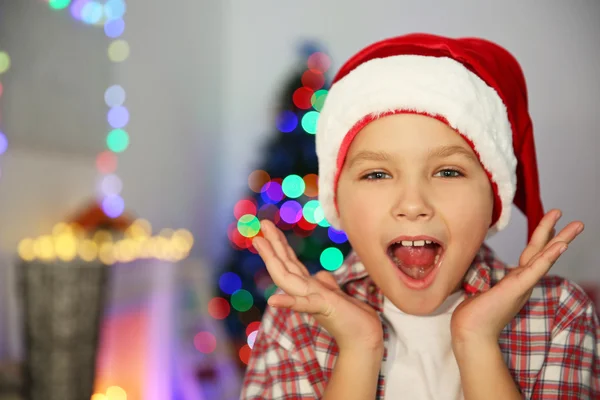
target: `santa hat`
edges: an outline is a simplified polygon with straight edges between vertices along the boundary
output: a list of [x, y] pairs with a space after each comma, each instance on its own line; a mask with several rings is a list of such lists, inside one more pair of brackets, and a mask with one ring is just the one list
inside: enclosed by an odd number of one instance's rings
[[349, 146], [358, 132], [371, 121], [386, 115], [402, 113], [413, 113], [431, 116], [444, 122], [460, 134], [473, 149], [489, 177], [495, 196], [493, 217], [488, 236], [502, 229], [509, 223], [512, 202], [527, 216], [529, 239], [544, 213], [540, 195], [532, 123], [528, 111], [527, 89], [523, 73], [517, 61], [507, 50], [492, 42], [477, 38], [450, 38], [427, 34], [410, 34], [377, 42], [360, 51], [346, 62], [335, 77], [319, 117], [316, 135], [316, 148], [319, 161], [319, 199], [327, 221], [335, 228], [340, 228], [336, 200], [338, 180]]

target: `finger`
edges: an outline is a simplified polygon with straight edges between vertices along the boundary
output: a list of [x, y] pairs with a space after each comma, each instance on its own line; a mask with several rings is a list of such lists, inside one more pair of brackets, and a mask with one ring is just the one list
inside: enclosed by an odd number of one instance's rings
[[293, 250], [289, 245], [285, 236], [270, 220], [263, 220], [261, 223], [261, 229], [263, 232], [265, 238], [269, 241], [278, 257], [285, 265], [290, 272], [305, 276], [309, 276], [309, 274], [305, 267], [299, 262]]
[[533, 288], [539, 281], [550, 269], [553, 266], [560, 256], [567, 249], [568, 245], [566, 242], [559, 241], [554, 243], [542, 252], [531, 261], [530, 265], [522, 269], [516, 276], [520, 282], [521, 290], [524, 293]]
[[314, 293], [307, 296], [292, 296], [285, 294], [279, 294], [273, 295], [269, 298], [268, 303], [270, 306], [278, 308], [288, 308], [298, 312], [301, 312], [313, 314], [321, 314], [326, 316], [330, 315], [332, 311], [332, 307], [330, 303], [326, 301], [322, 294]]
[[584, 228], [584, 224], [580, 221], [573, 221], [563, 228], [545, 247], [549, 247], [557, 242], [562, 242], [571, 243], [577, 236], [583, 232]]
[[254, 246], [265, 263], [268, 272], [276, 286], [280, 288], [289, 294], [296, 295], [307, 295], [309, 292], [309, 278], [303, 276], [289, 271], [284, 262], [278, 257], [270, 243], [267, 239], [260, 237], [255, 237], [253, 241]]
[[527, 246], [521, 255], [519, 262], [520, 265], [527, 265], [535, 255], [544, 249], [553, 236], [554, 227], [562, 215], [561, 211], [557, 209], [553, 209], [544, 216], [534, 231], [530, 240]]
[[281, 239], [281, 241], [288, 255], [288, 259], [296, 265], [302, 274], [309, 276], [310, 274], [305, 266], [298, 258], [293, 248], [289, 244], [285, 235], [281, 230], [276, 228], [276, 230]]

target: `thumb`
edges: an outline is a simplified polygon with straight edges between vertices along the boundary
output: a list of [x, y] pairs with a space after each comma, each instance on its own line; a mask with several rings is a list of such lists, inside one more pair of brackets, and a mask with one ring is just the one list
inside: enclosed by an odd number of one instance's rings
[[339, 286], [334, 276], [330, 273], [326, 271], [319, 271], [316, 275], [315, 273], [315, 278], [326, 287], [331, 290], [335, 291], [339, 290]]

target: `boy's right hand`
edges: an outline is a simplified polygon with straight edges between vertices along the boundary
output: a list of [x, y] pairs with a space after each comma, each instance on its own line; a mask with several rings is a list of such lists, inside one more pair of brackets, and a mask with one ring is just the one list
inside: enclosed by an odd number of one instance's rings
[[341, 290], [332, 274], [326, 271], [320, 271], [312, 277], [306, 268], [299, 260], [283, 234], [271, 221], [263, 220], [260, 225], [265, 237], [255, 237], [253, 244], [266, 265], [267, 269], [275, 284], [285, 292], [284, 294], [274, 294], [269, 298], [268, 303], [271, 307], [287, 308], [297, 311], [311, 314], [335, 339], [340, 351], [359, 350], [383, 350], [383, 333], [381, 323], [377, 312], [370, 306], [348, 295]]

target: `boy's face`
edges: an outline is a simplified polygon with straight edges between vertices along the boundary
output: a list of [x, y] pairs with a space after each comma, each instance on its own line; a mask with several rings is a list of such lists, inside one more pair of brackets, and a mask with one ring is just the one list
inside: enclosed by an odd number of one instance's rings
[[[355, 137], [349, 149], [338, 183], [337, 201], [342, 227], [371, 277], [396, 307], [409, 314], [424, 315], [431, 313], [452, 293], [460, 289], [463, 277], [485, 238], [492, 219], [493, 201], [492, 187], [485, 172], [472, 149], [461, 136], [445, 124], [433, 118], [411, 114], [398, 114], [381, 118], [370, 123]], [[415, 266], [401, 266], [401, 256], [409, 253], [411, 262], [418, 258], [422, 248], [405, 246], [398, 252], [399, 244], [393, 244], [401, 236], [415, 237], [422, 235], [429, 236], [439, 242], [440, 246], [431, 245], [422, 260], [432, 260], [429, 251], [439, 255], [437, 261], [409, 277]], [[463, 149], [463, 153], [451, 149], [442, 154], [428, 155], [443, 147]]]

